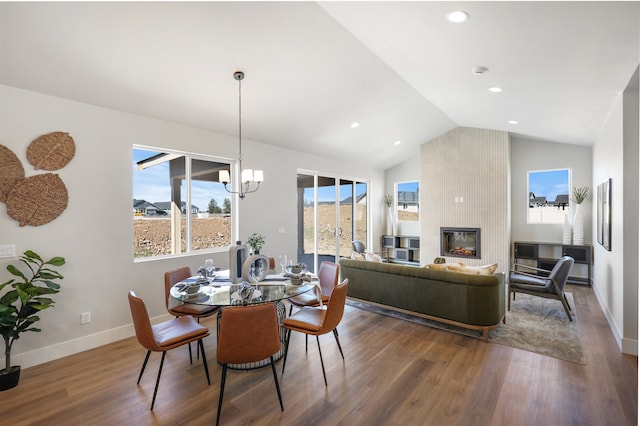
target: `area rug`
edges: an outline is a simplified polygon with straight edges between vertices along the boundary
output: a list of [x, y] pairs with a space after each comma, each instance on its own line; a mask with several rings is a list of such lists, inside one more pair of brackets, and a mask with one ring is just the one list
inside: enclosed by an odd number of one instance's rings
[[[489, 341], [495, 343], [580, 364], [586, 364], [579, 335], [578, 324], [578, 317], [571, 293], [566, 293], [572, 310], [573, 322], [569, 321], [559, 300], [541, 298], [524, 294], [517, 294], [516, 300], [511, 302], [511, 310], [507, 312], [507, 324], [500, 324], [496, 329], [489, 331]], [[354, 300], [348, 299], [347, 304], [353, 307], [460, 334], [473, 338], [482, 339], [482, 332], [463, 328], [388, 309]]]

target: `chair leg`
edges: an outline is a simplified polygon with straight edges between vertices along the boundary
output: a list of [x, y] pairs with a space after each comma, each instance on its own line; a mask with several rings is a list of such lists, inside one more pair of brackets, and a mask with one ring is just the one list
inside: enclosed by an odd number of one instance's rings
[[210, 379], [207, 361], [202, 340], [201, 338], [197, 343], [198, 346], [202, 355], [203, 364], [205, 371], [208, 383], [209, 386], [211, 384]]
[[569, 309], [570, 311], [571, 309], [571, 308], [569, 304], [568, 300], [565, 293], [563, 291], [563, 295], [565, 302], [566, 300], [567, 306]]
[[567, 315], [570, 321], [572, 321], [572, 317], [570, 311], [570, 307], [569, 309], [568, 303], [564, 297], [563, 297], [564, 295], [560, 297], [560, 300]]
[[227, 364], [223, 362], [223, 369], [221, 378], [221, 382], [219, 399], [217, 416], [216, 421], [216, 425], [219, 425], [219, 421], [220, 417], [223, 398], [227, 369]]
[[507, 297], [508, 305], [508, 311], [510, 311], [511, 299], [511, 295], [513, 292], [514, 301], [515, 299], [515, 293], [510, 290]]
[[343, 349], [342, 351], [341, 345], [339, 341], [339, 337], [336, 329], [334, 329], [333, 332], [334, 336], [338, 346], [340, 352], [343, 360], [344, 360]]
[[191, 343], [189, 343], [188, 346], [189, 352], [190, 364], [193, 364], [192, 359], [192, 352]]
[[152, 411], [154, 406], [157, 393], [159, 385], [159, 381], [160, 379], [164, 361], [166, 355], [166, 351], [164, 351], [163, 353], [162, 351], [162, 356], [158, 372], [158, 374], [156, 382], [152, 401], [151, 408], [150, 410]]
[[275, 368], [275, 365], [273, 360], [273, 356], [270, 356], [270, 361], [274, 378], [275, 383], [281, 409], [281, 411], [284, 411], [283, 403], [282, 399], [281, 392]]
[[319, 337], [320, 336], [316, 336], [320, 359], [322, 368], [325, 385], [326, 386], [327, 386], [327, 382], [325, 370], [324, 366], [323, 359], [320, 346]]
[[289, 312], [289, 316], [291, 316], [293, 307], [292, 303], [290, 306]]
[[150, 356], [151, 351], [148, 351], [146, 355], [137, 381], [137, 384], [139, 384], [144, 371], [147, 364], [148, 360]]
[[281, 374], [285, 373], [284, 372], [285, 367], [288, 353], [291, 330], [289, 329], [286, 330], [285, 345], [285, 351], [283, 361], [282, 370]]
[[305, 352], [308, 352], [308, 336], [309, 335], [305, 334]]

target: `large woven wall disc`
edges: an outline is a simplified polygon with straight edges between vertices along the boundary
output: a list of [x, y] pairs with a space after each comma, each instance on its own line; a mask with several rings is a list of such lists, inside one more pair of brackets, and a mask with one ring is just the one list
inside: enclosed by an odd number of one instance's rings
[[6, 201], [7, 211], [8, 215], [18, 221], [21, 226], [30, 225], [35, 226], [39, 226], [50, 222], [56, 218], [66, 209], [68, 201], [68, 193], [65, 185], [57, 174], [49, 173], [45, 173], [23, 179], [16, 184], [9, 194]]
[[25, 172], [21, 162], [15, 154], [8, 148], [0, 144], [0, 201], [2, 202], [6, 201], [6, 198], [17, 182], [21, 181], [25, 176]]
[[27, 158], [30, 164], [37, 170], [41, 169], [46, 170], [57, 170], [67, 165], [75, 155], [75, 144], [73, 139], [68, 133], [62, 132], [53, 132], [41, 136], [32, 141], [27, 150]]

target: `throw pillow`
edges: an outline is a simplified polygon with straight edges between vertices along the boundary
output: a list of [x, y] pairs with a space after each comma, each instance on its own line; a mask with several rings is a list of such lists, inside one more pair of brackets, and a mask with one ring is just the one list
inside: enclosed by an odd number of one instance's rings
[[366, 250], [364, 254], [365, 260], [369, 261], [378, 262], [382, 262], [382, 258], [378, 255], [372, 252], [367, 251]]
[[436, 270], [450, 271], [469, 274], [474, 275], [491, 275], [496, 271], [497, 267], [497, 263], [481, 266], [468, 266], [461, 262], [456, 264], [451, 263], [435, 264], [429, 264], [424, 266], [428, 268]]
[[362, 260], [362, 261], [366, 260], [364, 255], [356, 252], [354, 252], [356, 251], [352, 252], [351, 257], [352, 260]]

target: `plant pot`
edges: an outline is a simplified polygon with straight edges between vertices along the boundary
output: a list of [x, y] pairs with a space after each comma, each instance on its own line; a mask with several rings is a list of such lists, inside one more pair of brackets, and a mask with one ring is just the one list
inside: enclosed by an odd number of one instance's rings
[[0, 391], [4, 391], [15, 387], [18, 385], [20, 376], [21, 368], [20, 366], [13, 366], [7, 369], [0, 370]]

